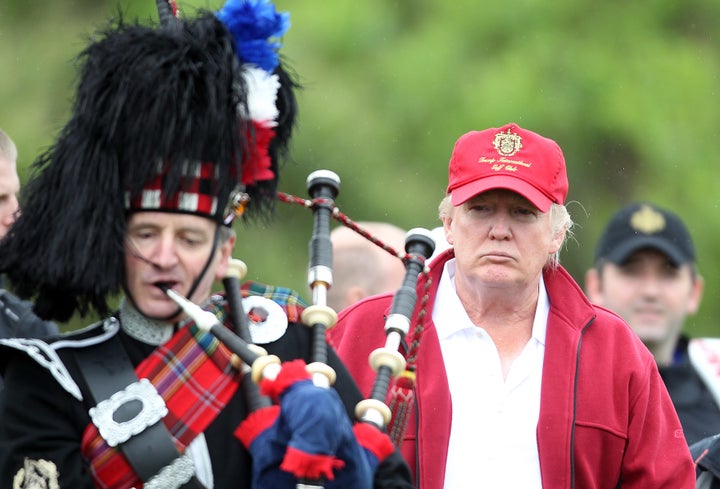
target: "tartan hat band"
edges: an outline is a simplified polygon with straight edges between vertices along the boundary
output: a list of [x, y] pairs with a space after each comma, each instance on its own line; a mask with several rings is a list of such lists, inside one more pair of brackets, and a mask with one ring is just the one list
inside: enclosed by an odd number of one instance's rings
[[[178, 183], [173, 185], [169, 178], [170, 165], [162, 162], [158, 163], [156, 176], [146, 183], [140, 191], [134, 194], [129, 189], [124, 192], [124, 203], [126, 211], [130, 212], [147, 211], [160, 211], [186, 213], [210, 218], [219, 222], [224, 219], [224, 208], [219, 207], [219, 200], [227, 201], [229, 191], [222, 192], [218, 167], [210, 162], [195, 161], [182, 163]], [[233, 180], [230, 175], [226, 175], [227, 180]]]

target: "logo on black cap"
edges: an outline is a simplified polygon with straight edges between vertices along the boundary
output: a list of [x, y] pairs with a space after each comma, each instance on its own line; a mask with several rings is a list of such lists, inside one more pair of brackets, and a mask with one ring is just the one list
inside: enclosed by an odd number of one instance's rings
[[646, 234], [652, 234], [662, 231], [666, 226], [664, 215], [647, 205], [642, 205], [642, 207], [631, 216], [630, 223], [631, 227], [637, 231]]
[[658, 250], [667, 256], [673, 264], [678, 266], [685, 263], [691, 263], [695, 261], [695, 255], [693, 243], [687, 228], [678, 216], [671, 212], [648, 203], [637, 203], [625, 207], [618, 211], [611, 219], [599, 240], [596, 252], [596, 263], [602, 259], [618, 264], [622, 264], [635, 252], [646, 248]]

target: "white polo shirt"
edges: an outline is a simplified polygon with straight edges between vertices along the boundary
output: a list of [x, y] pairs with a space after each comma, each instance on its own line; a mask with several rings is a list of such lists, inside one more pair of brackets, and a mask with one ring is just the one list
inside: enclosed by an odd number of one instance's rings
[[433, 319], [439, 337], [452, 400], [452, 421], [445, 477], [445, 489], [474, 488], [542, 489], [536, 431], [539, 415], [542, 371], [549, 304], [544, 282], [540, 279], [539, 296], [532, 332], [532, 337], [511, 367], [504, 382], [498, 352], [494, 343], [485, 330], [471, 322], [457, 295], [454, 282], [455, 259], [446, 263], [439, 285], [433, 313]]

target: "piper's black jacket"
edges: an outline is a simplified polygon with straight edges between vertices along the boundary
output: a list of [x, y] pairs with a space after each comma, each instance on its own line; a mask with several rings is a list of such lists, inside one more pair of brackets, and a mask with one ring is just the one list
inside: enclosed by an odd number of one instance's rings
[[[25, 459], [51, 461], [55, 466], [60, 489], [91, 489], [95, 487], [81, 454], [81, 436], [89, 423], [88, 406], [71, 395], [46, 368], [42, 367], [25, 352], [5, 347], [0, 352], [0, 366], [4, 367], [7, 394], [12, 396], [13, 402], [0, 402], [0, 487], [13, 487], [13, 480], [22, 469]], [[232, 432], [248, 414], [242, 390], [238, 389], [228, 404], [204, 432], [211, 460], [215, 489], [250, 489], [251, 457]], [[271, 354], [275, 354], [284, 361], [301, 358], [309, 362], [312, 340], [312, 330], [302, 324], [290, 323], [286, 333], [278, 340], [262, 346]], [[413, 487], [407, 466], [397, 450], [376, 471], [374, 488], [379, 489], [409, 489]], [[328, 364], [338, 373], [334, 386], [351, 418], [355, 406], [361, 399], [360, 391], [332, 348], [328, 353]], [[102, 325], [47, 341], [62, 340], [76, 342], [74, 348], [56, 348], [57, 353], [82, 392], [87, 388], [72, 352], [78, 344], [102, 333]], [[137, 365], [156, 348], [129, 336], [121, 329], [117, 334], [133, 365]], [[43, 469], [36, 464], [35, 469]]]

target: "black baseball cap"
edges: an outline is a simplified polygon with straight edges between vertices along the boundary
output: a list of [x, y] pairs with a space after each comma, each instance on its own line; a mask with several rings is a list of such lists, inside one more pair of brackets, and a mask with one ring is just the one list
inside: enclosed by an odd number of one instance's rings
[[680, 218], [673, 213], [649, 203], [635, 203], [622, 208], [612, 217], [599, 240], [596, 250], [595, 263], [605, 260], [618, 264], [622, 264], [635, 252], [641, 249], [655, 249], [666, 255], [675, 266], [695, 262], [695, 251], [691, 237], [686, 227]]

